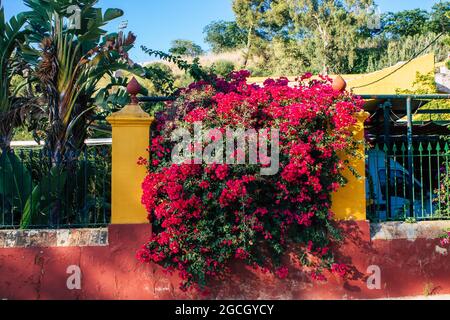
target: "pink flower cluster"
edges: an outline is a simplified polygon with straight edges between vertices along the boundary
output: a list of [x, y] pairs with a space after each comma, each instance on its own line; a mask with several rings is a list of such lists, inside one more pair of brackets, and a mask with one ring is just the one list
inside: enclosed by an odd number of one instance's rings
[[[362, 101], [348, 93], [333, 90], [329, 79], [311, 80], [311, 74], [303, 75], [295, 86], [291, 86], [286, 78], [266, 80], [262, 86], [247, 83], [248, 71], [231, 73], [226, 79], [217, 78], [211, 83], [203, 81], [191, 85], [180, 93], [180, 98], [168, 105], [166, 111], [156, 116], [158, 121], [149, 149], [152, 158], [148, 164], [141, 159], [140, 163], [148, 166], [148, 173], [142, 185], [143, 192], [142, 199], [153, 227], [152, 237], [137, 253], [138, 260], [157, 263], [169, 271], [178, 271], [183, 281], [181, 288], [205, 286], [209, 278], [222, 278], [228, 274], [230, 262], [237, 259], [251, 266], [271, 271], [281, 279], [288, 276], [288, 268], [280, 262], [292, 243], [310, 257], [315, 257], [317, 269], [311, 273], [311, 278], [324, 281], [323, 267], [340, 276], [344, 276], [348, 269], [344, 264], [332, 263], [331, 243], [334, 239], [332, 233], [331, 193], [345, 183], [342, 173], [344, 164], [337, 154], [353, 153], [354, 147], [349, 127], [355, 124], [355, 113], [361, 110]], [[278, 128], [280, 133], [280, 171], [272, 176], [260, 176], [260, 165], [248, 164], [237, 165], [217, 164], [172, 164], [170, 156], [173, 143], [170, 138], [171, 130], [179, 126], [186, 127], [199, 120], [205, 129], [212, 128], [243, 127], [247, 129]], [[239, 150], [245, 156], [246, 150]]]

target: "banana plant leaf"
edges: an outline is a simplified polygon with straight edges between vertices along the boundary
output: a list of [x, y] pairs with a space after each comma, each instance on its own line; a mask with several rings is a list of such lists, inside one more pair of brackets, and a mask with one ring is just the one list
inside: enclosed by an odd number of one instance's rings
[[31, 175], [27, 168], [23, 164], [23, 163], [14, 153], [8, 152], [3, 152], [0, 157], [0, 193], [6, 201], [8, 201], [11, 207], [17, 206], [22, 211], [31, 192], [32, 186], [32, 180]]
[[103, 23], [105, 23], [120, 17], [124, 14], [123, 10], [115, 8], [110, 8], [106, 10], [103, 17]]
[[32, 225], [48, 225], [49, 213], [52, 209], [58, 199], [60, 199], [66, 183], [67, 172], [57, 167], [51, 169], [49, 174], [41, 180], [39, 184], [34, 188], [31, 194], [28, 198], [24, 208], [22, 218], [20, 222], [20, 228], [25, 229]]

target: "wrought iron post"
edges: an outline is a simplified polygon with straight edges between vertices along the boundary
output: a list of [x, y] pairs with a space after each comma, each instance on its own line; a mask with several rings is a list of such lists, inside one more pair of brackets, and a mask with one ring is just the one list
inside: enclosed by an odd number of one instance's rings
[[391, 219], [391, 208], [390, 193], [391, 195], [390, 180], [391, 173], [390, 164], [390, 154], [391, 150], [390, 139], [390, 116], [392, 105], [391, 101], [387, 100], [382, 106], [384, 118], [384, 143], [385, 147], [384, 148], [385, 163], [386, 173], [385, 171], [386, 179], [386, 215], [387, 219]]
[[408, 163], [408, 168], [409, 176], [408, 174], [410, 191], [409, 198], [410, 204], [409, 209], [409, 213], [410, 217], [414, 217], [414, 174], [413, 151], [413, 140], [412, 136], [413, 134], [412, 129], [413, 131], [412, 116], [412, 99], [410, 95], [406, 99], [407, 123], [407, 141]]

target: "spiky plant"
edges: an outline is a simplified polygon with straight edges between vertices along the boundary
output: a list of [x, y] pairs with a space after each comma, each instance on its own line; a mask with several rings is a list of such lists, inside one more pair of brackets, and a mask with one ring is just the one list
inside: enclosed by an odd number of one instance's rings
[[[40, 45], [36, 52], [40, 57], [36, 70], [36, 74], [42, 86], [48, 105], [48, 122], [46, 147], [52, 158], [52, 162], [54, 166], [64, 163], [69, 163], [77, 158], [87, 135], [88, 127], [91, 122], [96, 110], [95, 97], [99, 93], [98, 84], [103, 77], [113, 78], [114, 71], [121, 69], [133, 70], [134, 65], [130, 60], [127, 53], [134, 43], [135, 37], [131, 32], [126, 36], [122, 33], [107, 34], [102, 28], [110, 21], [123, 15], [123, 11], [119, 9], [107, 9], [103, 14], [101, 9], [94, 7], [98, 0], [24, 0], [25, 4], [33, 10], [29, 12], [30, 22], [31, 40]], [[74, 27], [66, 21], [72, 11], [67, 9], [77, 7], [79, 25]]]

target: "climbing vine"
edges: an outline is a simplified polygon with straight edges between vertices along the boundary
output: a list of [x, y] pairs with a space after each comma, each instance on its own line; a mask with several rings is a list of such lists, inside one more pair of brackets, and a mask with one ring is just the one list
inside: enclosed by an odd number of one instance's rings
[[[182, 279], [181, 288], [185, 290], [193, 287], [202, 289], [213, 279], [224, 279], [230, 272], [230, 263], [239, 260], [256, 269], [273, 273], [280, 278], [289, 277], [289, 270], [282, 259], [291, 249], [313, 279], [324, 280], [328, 271], [345, 277], [347, 266], [334, 261], [331, 245], [340, 242], [339, 233], [333, 223], [331, 207], [331, 193], [347, 183], [342, 173], [347, 164], [342, 155], [355, 155], [358, 145], [354, 142], [350, 129], [355, 123], [355, 113], [361, 110], [362, 101], [349, 93], [333, 90], [330, 79], [325, 77], [313, 81], [309, 73], [300, 78], [295, 86], [290, 86], [286, 78], [266, 80], [262, 86], [247, 83], [248, 71], [232, 72], [228, 77], [193, 83], [187, 88], [158, 115], [150, 148], [151, 160], [140, 159], [139, 163], [148, 167], [148, 173], [143, 184], [142, 202], [148, 210], [148, 217], [153, 227], [151, 238], [137, 253], [139, 261], [158, 263], [169, 272], [177, 272]], [[218, 127], [218, 133], [202, 142], [202, 148], [221, 139], [226, 128], [254, 128], [260, 130], [276, 128], [279, 132], [279, 170], [271, 175], [260, 174], [265, 164], [256, 164], [198, 163], [187, 161], [177, 164], [173, 163], [171, 155], [174, 145], [170, 134], [181, 127], [192, 131], [193, 124], [201, 122], [203, 132]], [[232, 157], [249, 156], [249, 150], [238, 148]], [[269, 133], [266, 141], [274, 142]]]

